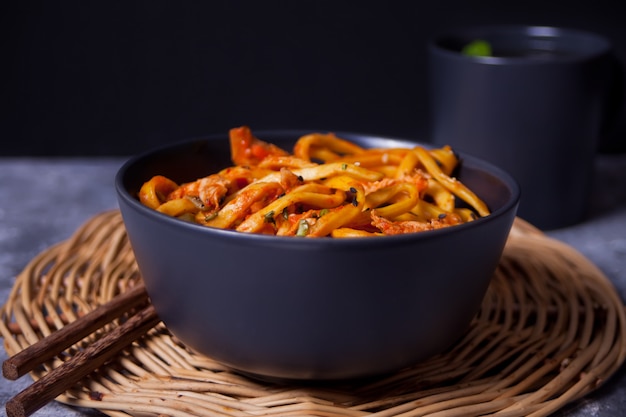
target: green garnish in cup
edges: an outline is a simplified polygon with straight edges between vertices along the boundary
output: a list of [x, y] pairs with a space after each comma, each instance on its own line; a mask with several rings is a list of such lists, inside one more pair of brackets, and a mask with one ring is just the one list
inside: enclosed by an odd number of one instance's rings
[[465, 55], [472, 56], [492, 56], [492, 49], [490, 43], [482, 39], [478, 39], [471, 42], [464, 46], [461, 52]]

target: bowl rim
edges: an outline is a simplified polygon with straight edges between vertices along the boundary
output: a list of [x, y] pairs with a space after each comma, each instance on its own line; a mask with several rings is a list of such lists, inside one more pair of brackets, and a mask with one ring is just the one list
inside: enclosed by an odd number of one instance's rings
[[[487, 24], [483, 25], [469, 25], [451, 28], [446, 31], [440, 31], [431, 37], [428, 42], [428, 49], [433, 53], [464, 61], [496, 65], [511, 65], [534, 66], [558, 65], [570, 62], [589, 61], [610, 53], [614, 49], [611, 40], [602, 34], [587, 30], [567, 26], [549, 25], [503, 24]], [[494, 39], [501, 38], [514, 37], [518, 39], [548, 39], [561, 43], [576, 42], [580, 48], [576, 53], [552, 56], [549, 60], [530, 59], [511, 56], [467, 56], [444, 45], [451, 40], [458, 41], [462, 40], [466, 41], [474, 39]]]
[[[491, 163], [466, 153], [456, 151], [463, 164], [467, 164], [471, 168], [486, 172], [500, 179], [511, 192], [510, 198], [500, 207], [487, 216], [478, 218], [474, 221], [448, 227], [423, 232], [365, 238], [359, 237], [350, 237], [338, 239], [326, 238], [313, 238], [307, 239], [290, 236], [281, 236], [246, 233], [228, 229], [214, 228], [180, 220], [145, 206], [127, 190], [124, 184], [126, 175], [130, 168], [141, 161], [158, 153], [196, 143], [217, 140], [228, 140], [228, 133], [199, 136], [172, 142], [149, 149], [132, 156], [121, 165], [114, 178], [115, 187], [119, 205], [123, 201], [131, 209], [150, 218], [190, 232], [204, 234], [221, 239], [249, 244], [277, 243], [286, 243], [304, 248], [352, 247], [359, 248], [364, 246], [402, 244], [407, 241], [441, 238], [449, 234], [473, 229], [486, 223], [490, 223], [500, 217], [505, 216], [518, 206], [521, 196], [521, 190], [519, 184], [511, 174]], [[350, 140], [382, 141], [406, 145], [416, 145], [433, 148], [434, 144], [405, 138], [353, 132], [333, 131], [337, 136]], [[305, 129], [288, 129], [286, 130], [255, 130], [254, 135], [262, 140], [266, 137], [277, 136], [293, 136], [294, 141], [300, 136], [316, 132], [325, 132], [325, 130]]]

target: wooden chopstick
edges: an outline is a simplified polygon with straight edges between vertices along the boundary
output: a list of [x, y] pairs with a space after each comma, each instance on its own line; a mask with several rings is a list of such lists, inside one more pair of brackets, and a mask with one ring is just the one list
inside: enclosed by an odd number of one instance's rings
[[132, 316], [121, 325], [115, 328], [103, 337], [92, 344], [84, 350], [79, 352], [66, 362], [46, 374], [7, 402], [6, 409], [8, 417], [27, 417], [70, 388], [80, 380], [103, 364], [117, 353], [135, 341], [160, 322], [159, 318], [153, 306], [150, 305]]
[[120, 316], [124, 313], [148, 301], [148, 296], [144, 285], [140, 284], [118, 295], [111, 300], [44, 338], [3, 362], [2, 369], [3, 375], [6, 379], [15, 380], [32, 370], [41, 364], [57, 355], [64, 350]]

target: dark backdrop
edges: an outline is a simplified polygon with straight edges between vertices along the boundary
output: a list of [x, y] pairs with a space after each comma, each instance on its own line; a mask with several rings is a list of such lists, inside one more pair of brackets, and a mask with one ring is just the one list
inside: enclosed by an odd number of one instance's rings
[[[596, 31], [613, 39], [618, 56], [626, 62], [626, 20], [624, 2], [603, 0], [556, 2], [529, 0], [523, 2], [415, 1], [172, 1], [155, 0], [149, 1], [20, 1], [4, 2], [0, 19], [2, 33], [0, 134], [2, 138], [0, 155], [128, 155], [171, 141], [227, 131], [230, 127], [247, 124], [255, 130], [285, 128], [371, 133], [427, 140], [428, 126], [426, 39], [449, 26], [488, 23], [514, 23], [567, 26]], [[626, 137], [624, 115], [612, 133]]]

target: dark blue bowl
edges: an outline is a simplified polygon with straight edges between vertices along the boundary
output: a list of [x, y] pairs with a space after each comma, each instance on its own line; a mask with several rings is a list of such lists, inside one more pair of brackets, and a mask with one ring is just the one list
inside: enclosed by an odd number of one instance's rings
[[[228, 137], [224, 135], [187, 141], [154, 150], [130, 159], [117, 173], [116, 186], [121, 211], [135, 256], [153, 304], [170, 331], [188, 346], [236, 370], [261, 377], [300, 380], [336, 380], [366, 377], [392, 372], [417, 363], [445, 350], [462, 336], [478, 310], [502, 252], [515, 215], [520, 196], [519, 186], [508, 174], [483, 161], [463, 154], [458, 178], [487, 203], [493, 214], [470, 223], [422, 233], [374, 238], [312, 239], [258, 235], [209, 228], [175, 219], [139, 204], [136, 195], [142, 184], [157, 173], [179, 182], [191, 181], [231, 165]], [[415, 142], [355, 134], [337, 134], [366, 147], [411, 147]], [[254, 132], [260, 138], [289, 150], [298, 137], [310, 131]]]

